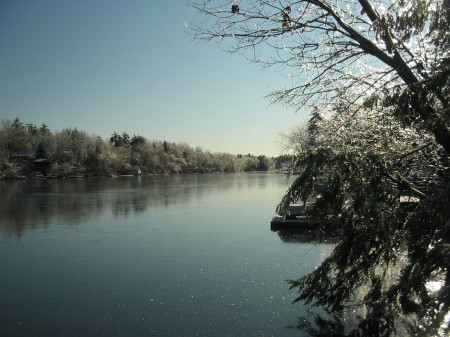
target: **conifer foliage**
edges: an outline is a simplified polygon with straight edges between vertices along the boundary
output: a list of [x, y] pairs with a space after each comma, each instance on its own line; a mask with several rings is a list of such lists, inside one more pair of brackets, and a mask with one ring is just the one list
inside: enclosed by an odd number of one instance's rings
[[[279, 102], [298, 110], [311, 109], [312, 117], [303, 133], [302, 146], [290, 146], [301, 149], [291, 168], [298, 174], [277, 209], [282, 213], [290, 202], [313, 200], [315, 205], [307, 211], [310, 219], [318, 228], [316, 234], [320, 240], [330, 232], [339, 233], [340, 239], [332, 253], [316, 270], [297, 280], [289, 281], [292, 288], [300, 291], [297, 300], [322, 307], [341, 318], [357, 310], [360, 316], [356, 325], [337, 328], [337, 322], [319, 319], [317, 324], [328, 328], [343, 336], [386, 336], [410, 334], [416, 336], [446, 335], [450, 329], [450, 171], [449, 166], [450, 144], [450, 2], [446, 0], [338, 0], [266, 1], [248, 0], [239, 2], [239, 12], [229, 15], [229, 1], [191, 1], [191, 6], [211, 18], [203, 24], [191, 27], [194, 37], [205, 41], [218, 40], [227, 51], [242, 54], [257, 64], [289, 73], [293, 80], [292, 86], [278, 89], [269, 94], [273, 102]], [[310, 324], [300, 324], [304, 328], [311, 328]]]

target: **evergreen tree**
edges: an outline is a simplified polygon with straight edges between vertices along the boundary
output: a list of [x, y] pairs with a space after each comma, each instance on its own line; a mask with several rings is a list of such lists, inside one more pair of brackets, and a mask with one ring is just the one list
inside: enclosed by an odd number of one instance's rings
[[164, 153], [168, 154], [169, 150], [169, 146], [168, 142], [164, 140], [163, 145], [163, 149]]

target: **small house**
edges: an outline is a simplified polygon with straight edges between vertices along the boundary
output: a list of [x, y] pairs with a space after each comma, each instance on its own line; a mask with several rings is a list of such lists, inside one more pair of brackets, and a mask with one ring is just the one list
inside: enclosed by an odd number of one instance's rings
[[11, 157], [16, 162], [22, 163], [26, 163], [30, 161], [35, 159], [36, 153], [36, 151], [35, 150], [32, 150], [28, 151], [24, 151], [12, 154]]
[[134, 166], [129, 168], [128, 169], [128, 174], [131, 175], [136, 176], [140, 176], [142, 174], [141, 170], [139, 166]]

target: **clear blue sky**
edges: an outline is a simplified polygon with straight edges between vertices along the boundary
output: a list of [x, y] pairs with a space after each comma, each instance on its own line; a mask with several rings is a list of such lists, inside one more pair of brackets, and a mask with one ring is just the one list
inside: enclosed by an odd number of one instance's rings
[[184, 25], [203, 19], [182, 0], [121, 0], [81, 0], [75, 1], [53, 0], [1, 0], [0, 5], [0, 119], [12, 119], [18, 117], [24, 123], [47, 124], [53, 132], [72, 126], [107, 139], [114, 131], [140, 135], [152, 140], [166, 140], [172, 142], [183, 142], [215, 152], [279, 155], [279, 133], [286, 131], [306, 116], [286, 109], [282, 106], [269, 106], [269, 100], [262, 98], [285, 79], [278, 73], [268, 70], [263, 71], [240, 56], [224, 53], [213, 44], [209, 45], [193, 40]]

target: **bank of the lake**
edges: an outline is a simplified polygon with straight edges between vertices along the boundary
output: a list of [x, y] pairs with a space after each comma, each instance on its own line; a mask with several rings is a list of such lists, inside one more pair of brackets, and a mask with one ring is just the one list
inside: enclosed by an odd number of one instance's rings
[[256, 173], [181, 175], [23, 181], [1, 181], [0, 230], [0, 284], [2, 333], [6, 336], [289, 336], [298, 336], [300, 332], [286, 327], [296, 323], [306, 308], [290, 304], [297, 294], [289, 289], [284, 279], [296, 278], [314, 269], [332, 246], [302, 243], [270, 230], [270, 219], [277, 203], [290, 183], [285, 175]]

